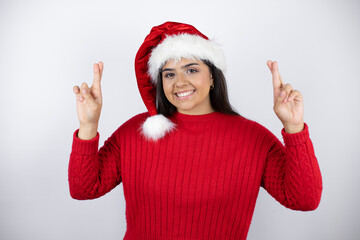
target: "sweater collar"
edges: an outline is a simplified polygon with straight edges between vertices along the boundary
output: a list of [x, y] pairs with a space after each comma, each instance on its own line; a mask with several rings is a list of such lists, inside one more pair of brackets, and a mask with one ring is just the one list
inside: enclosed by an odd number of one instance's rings
[[200, 122], [214, 120], [218, 118], [223, 114], [219, 112], [216, 112], [216, 111], [211, 113], [199, 115], [190, 115], [177, 112], [174, 113], [172, 117], [176, 122], [191, 122], [196, 121]]

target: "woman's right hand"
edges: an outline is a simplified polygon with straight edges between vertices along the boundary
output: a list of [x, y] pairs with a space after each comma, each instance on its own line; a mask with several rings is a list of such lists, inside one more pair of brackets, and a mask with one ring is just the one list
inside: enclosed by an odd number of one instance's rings
[[76, 95], [77, 103], [77, 113], [80, 124], [80, 129], [91, 131], [94, 132], [94, 129], [98, 130], [97, 129], [101, 111], [102, 105], [101, 83], [101, 79], [103, 71], [103, 63], [100, 61], [97, 65], [96, 62], [93, 66], [94, 76], [93, 82], [90, 89], [87, 84], [83, 82], [80, 87], [74, 85], [73, 90]]

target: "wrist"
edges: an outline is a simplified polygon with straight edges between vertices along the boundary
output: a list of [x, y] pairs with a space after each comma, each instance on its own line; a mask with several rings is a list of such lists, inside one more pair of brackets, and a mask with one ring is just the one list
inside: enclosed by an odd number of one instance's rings
[[96, 129], [97, 131], [98, 127], [98, 124], [80, 124], [80, 127], [78, 128], [81, 128], [85, 130], [92, 130]]
[[285, 132], [291, 134], [298, 133], [304, 130], [305, 124], [304, 126], [304, 122], [303, 122], [299, 124], [293, 124], [295, 125], [289, 124], [284, 124], [283, 123], [284, 127]]
[[80, 139], [85, 140], [89, 140], [97, 136], [98, 125], [80, 125], [77, 137]]

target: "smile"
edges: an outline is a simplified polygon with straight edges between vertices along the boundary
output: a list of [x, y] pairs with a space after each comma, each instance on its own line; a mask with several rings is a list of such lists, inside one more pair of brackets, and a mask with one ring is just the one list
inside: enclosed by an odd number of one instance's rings
[[175, 95], [179, 98], [184, 98], [190, 95], [196, 91], [194, 90], [189, 90], [191, 91], [187, 91], [179, 93], [175, 93]]

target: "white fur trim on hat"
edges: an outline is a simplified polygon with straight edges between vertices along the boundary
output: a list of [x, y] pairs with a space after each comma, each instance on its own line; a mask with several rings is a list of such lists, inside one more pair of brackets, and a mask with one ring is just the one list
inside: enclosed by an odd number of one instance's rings
[[224, 54], [222, 50], [218, 44], [211, 40], [207, 40], [201, 36], [184, 33], [176, 35], [168, 36], [158, 45], [153, 49], [148, 63], [148, 72], [151, 77], [152, 82], [156, 84], [156, 81], [158, 76], [159, 70], [168, 60], [173, 59], [179, 59], [183, 58], [192, 59], [197, 59], [208, 60], [214, 64], [218, 68], [224, 72], [226, 67], [225, 58]]
[[169, 119], [164, 116], [164, 115], [159, 114], [157, 115], [148, 117], [142, 125], [141, 127], [143, 135], [147, 138], [151, 139], [155, 141], [161, 138], [168, 132], [169, 132], [175, 128], [175, 124]]

